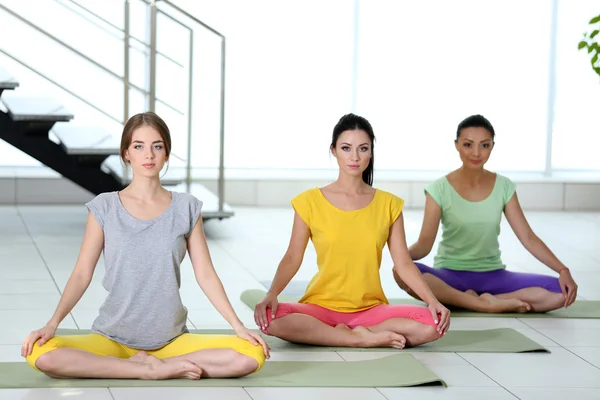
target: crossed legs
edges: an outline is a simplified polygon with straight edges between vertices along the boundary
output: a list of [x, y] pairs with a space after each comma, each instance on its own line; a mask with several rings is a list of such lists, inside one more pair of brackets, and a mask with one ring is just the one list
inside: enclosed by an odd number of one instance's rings
[[42, 346], [35, 344], [33, 352], [27, 358], [28, 364], [49, 376], [56, 378], [110, 378], [133, 379], [170, 379], [174, 378], [197, 379], [204, 377], [224, 378], [244, 376], [258, 370], [263, 364], [265, 359], [260, 346], [253, 346], [248, 342], [234, 336], [214, 335], [200, 335], [184, 334], [163, 348], [152, 351], [138, 351], [119, 344], [101, 335], [91, 334], [89, 335], [63, 336], [54, 337]]
[[[508, 312], [523, 313], [531, 311], [538, 312], [545, 312], [560, 308], [565, 302], [557, 278], [545, 275], [511, 272], [503, 270], [485, 272], [455, 271], [440, 269], [434, 269], [419, 263], [416, 263], [424, 278], [439, 301], [446, 305], [486, 313], [504, 313]], [[399, 286], [409, 294], [418, 299], [416, 295], [401, 279], [394, 271], [394, 277]]]
[[389, 347], [401, 349], [407, 346], [415, 346], [436, 340], [440, 337], [430, 312], [426, 307], [407, 305], [381, 305], [368, 310], [356, 313], [341, 313], [329, 310], [310, 304], [288, 303], [280, 303], [274, 320], [269, 314], [269, 327], [263, 332], [291, 342], [315, 345], [341, 347]]

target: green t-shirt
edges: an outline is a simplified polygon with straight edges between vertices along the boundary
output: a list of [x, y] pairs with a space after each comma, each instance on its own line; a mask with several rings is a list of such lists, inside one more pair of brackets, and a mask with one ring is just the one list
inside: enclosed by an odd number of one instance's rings
[[488, 271], [506, 268], [501, 259], [498, 238], [500, 231], [500, 224], [505, 205], [509, 202], [515, 192], [516, 185], [509, 179], [496, 173], [496, 180], [491, 194], [484, 200], [477, 202], [471, 202], [461, 197], [451, 185], [445, 176], [425, 187], [425, 193], [430, 195], [442, 209], [442, 239], [439, 244], [437, 254], [434, 259], [434, 268], [443, 268], [455, 270], [482, 271]]

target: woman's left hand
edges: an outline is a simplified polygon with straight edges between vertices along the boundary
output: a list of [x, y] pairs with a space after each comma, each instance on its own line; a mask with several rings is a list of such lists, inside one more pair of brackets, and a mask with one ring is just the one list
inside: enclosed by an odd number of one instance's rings
[[266, 358], [270, 358], [269, 347], [261, 336], [261, 335], [243, 326], [235, 330], [237, 336], [243, 339], [248, 341], [254, 345], [262, 345]]
[[445, 335], [449, 328], [450, 324], [450, 311], [443, 305], [438, 301], [437, 302], [431, 303], [428, 307], [433, 317], [434, 321], [437, 325], [437, 329], [440, 336]]
[[575, 302], [577, 295], [577, 289], [578, 287], [573, 278], [569, 270], [565, 269], [560, 272], [559, 277], [559, 283], [563, 293], [565, 300], [564, 306], [565, 308], [571, 305]]

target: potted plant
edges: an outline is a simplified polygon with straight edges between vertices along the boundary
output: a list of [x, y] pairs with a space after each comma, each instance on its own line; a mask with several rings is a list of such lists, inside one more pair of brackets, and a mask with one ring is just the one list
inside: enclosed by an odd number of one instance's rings
[[599, 63], [600, 46], [598, 42], [597, 37], [600, 31], [600, 14], [590, 20], [589, 24], [594, 28], [592, 32], [588, 36], [588, 32], [584, 33], [584, 39], [580, 41], [578, 46], [579, 50], [587, 49], [588, 53], [591, 57], [590, 61], [593, 69], [598, 76], [600, 76], [600, 61]]

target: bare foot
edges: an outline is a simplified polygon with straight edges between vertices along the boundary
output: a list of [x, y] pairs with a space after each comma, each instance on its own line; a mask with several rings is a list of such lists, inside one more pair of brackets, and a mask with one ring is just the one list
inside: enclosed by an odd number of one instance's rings
[[128, 359], [131, 361], [139, 362], [143, 363], [147, 362], [147, 358], [150, 356], [144, 351], [140, 351], [133, 356]]
[[360, 343], [358, 347], [374, 348], [375, 347], [390, 347], [398, 349], [403, 349], [406, 344], [406, 338], [402, 335], [390, 331], [374, 332], [363, 326], [358, 326], [351, 330], [360, 338]]
[[500, 299], [488, 293], [485, 293], [479, 296], [482, 299], [488, 304], [489, 308], [489, 312], [496, 313], [512, 312], [519, 313], [526, 313], [531, 310], [531, 306], [527, 303], [517, 299]]
[[464, 292], [464, 293], [468, 294], [472, 296], [476, 297], [480, 296], [474, 291], [475, 290], [469, 289]]
[[142, 379], [154, 380], [177, 379], [188, 379], [195, 380], [200, 379], [203, 371], [198, 365], [186, 360], [163, 361], [153, 356], [146, 355], [146, 365], [148, 365], [149, 369], [148, 373], [143, 376]]

